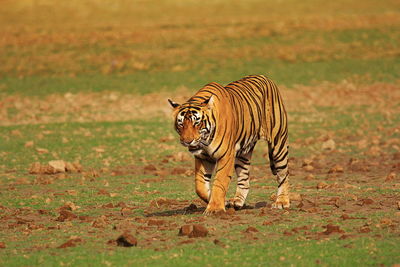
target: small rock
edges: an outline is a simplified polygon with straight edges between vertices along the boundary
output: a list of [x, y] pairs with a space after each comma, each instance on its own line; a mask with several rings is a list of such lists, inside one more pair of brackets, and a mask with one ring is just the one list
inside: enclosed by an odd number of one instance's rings
[[129, 233], [127, 232], [124, 233], [116, 239], [117, 244], [118, 246], [127, 247], [137, 246], [137, 239]]
[[67, 170], [65, 169], [66, 165], [65, 162], [62, 160], [51, 160], [53, 161], [49, 161], [48, 164], [50, 166], [54, 169], [56, 173], [63, 173]]

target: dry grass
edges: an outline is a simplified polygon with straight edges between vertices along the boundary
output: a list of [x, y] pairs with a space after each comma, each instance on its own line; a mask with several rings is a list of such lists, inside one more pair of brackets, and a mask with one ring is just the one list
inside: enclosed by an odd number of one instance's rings
[[[321, 5], [312, 6], [291, 1], [287, 2], [269, 2], [253, 1], [259, 8], [248, 7], [239, 1], [234, 1], [229, 6], [219, 1], [206, 7], [172, 1], [162, 3], [156, 8], [150, 3], [138, 1], [129, 2], [121, 1], [106, 3], [94, 0], [90, 1], [55, 4], [51, 1], [4, 1], [8, 8], [0, 12], [0, 27], [2, 34], [0, 41], [1, 59], [0, 74], [5, 75], [27, 76], [36, 75], [81, 75], [86, 73], [127, 74], [139, 71], [161, 71], [165, 70], [180, 71], [201, 67], [208, 61], [222, 61], [232, 59], [250, 60], [254, 58], [277, 59], [291, 62], [300, 61], [316, 61], [330, 59], [355, 58], [367, 59], [398, 56], [400, 52], [400, 37], [397, 29], [400, 27], [399, 5], [394, 1], [387, 1], [379, 7], [371, 2], [360, 4], [344, 1], [329, 4], [330, 10]], [[356, 31], [361, 30], [367, 32], [359, 39], [349, 41], [332, 38], [321, 33], [329, 33], [333, 35], [347, 30]], [[384, 38], [371, 36], [370, 31], [375, 31], [381, 34]], [[307, 8], [311, 9], [300, 16], [299, 11]]]

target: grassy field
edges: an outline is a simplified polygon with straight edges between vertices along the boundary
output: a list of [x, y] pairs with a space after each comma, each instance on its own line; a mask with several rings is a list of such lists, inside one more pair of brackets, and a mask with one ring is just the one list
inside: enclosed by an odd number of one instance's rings
[[[104, 1], [94, 0], [53, 2], [49, 0], [2, 0], [0, 6], [0, 266], [204, 266], [233, 265], [254, 266], [284, 265], [303, 266], [354, 266], [375, 265], [392, 266], [400, 263], [400, 27], [400, 5], [398, 1], [273, 1], [138, 1]], [[249, 74], [266, 74], [280, 86], [289, 115], [292, 208], [282, 211], [270, 209], [277, 185], [268, 167], [266, 143], [260, 141], [253, 156], [251, 186], [246, 209], [217, 216], [202, 216], [205, 206], [194, 193], [193, 160], [180, 144], [173, 129], [167, 97], [182, 102], [205, 84], [214, 81], [225, 84]], [[200, 224], [208, 229], [207, 237], [191, 238], [178, 235], [180, 228], [188, 224]], [[119, 247], [116, 240], [125, 231], [137, 238], [137, 247]], [[52, 173], [47, 166], [53, 159], [68, 162], [69, 170], [63, 173]], [[229, 198], [233, 195], [234, 185], [230, 186]]]

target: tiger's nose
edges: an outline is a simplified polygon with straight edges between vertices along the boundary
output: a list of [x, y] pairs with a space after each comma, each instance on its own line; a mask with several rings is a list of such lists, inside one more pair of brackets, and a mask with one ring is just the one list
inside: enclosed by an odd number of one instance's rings
[[190, 140], [185, 140], [181, 139], [181, 143], [185, 146], [194, 146], [196, 145], [196, 141], [194, 140], [188, 141]]

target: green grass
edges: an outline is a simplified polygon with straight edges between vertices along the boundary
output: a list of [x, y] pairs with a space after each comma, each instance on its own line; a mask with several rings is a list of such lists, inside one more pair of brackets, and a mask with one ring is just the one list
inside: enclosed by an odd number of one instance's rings
[[353, 59], [333, 60], [329, 61], [289, 63], [276, 60], [262, 60], [242, 61], [236, 60], [224, 62], [224, 67], [220, 68], [217, 63], [213, 68], [212, 64], [206, 69], [199, 69], [182, 72], [139, 72], [128, 75], [116, 75], [106, 76], [97, 74], [73, 77], [50, 77], [36, 76], [21, 78], [6, 77], [1, 80], [1, 92], [5, 94], [17, 94], [31, 96], [44, 96], [50, 94], [61, 94], [65, 93], [115, 91], [132, 94], [145, 94], [164, 91], [173, 92], [183, 85], [193, 91], [212, 81], [226, 84], [232, 81], [232, 77], [242, 77], [249, 74], [261, 74], [268, 75], [280, 85], [291, 86], [298, 84], [310, 85], [322, 81], [338, 82], [347, 79], [357, 78], [361, 83], [382, 82], [394, 82], [400, 79], [400, 59], [393, 58], [369, 60]]
[[[312, 266], [320, 264], [329, 266], [379, 265], [377, 264], [391, 265], [399, 261], [399, 257], [389, 257], [396, 253], [396, 239], [387, 239], [378, 241], [368, 238], [362, 238], [354, 242], [345, 240], [311, 241], [300, 242], [291, 237], [285, 240], [268, 242], [262, 245], [253, 245], [246, 242], [231, 244], [223, 240], [228, 245], [233, 245], [228, 249], [220, 248], [209, 242], [199, 242], [194, 245], [187, 245], [167, 251], [155, 251], [132, 248], [120, 248], [114, 251], [97, 253], [89, 253], [79, 248], [68, 249], [68, 254], [55, 249], [51, 252], [55, 255], [50, 255], [40, 252], [36, 253], [33, 257], [26, 258], [22, 256], [8, 255], [15, 258], [14, 262], [6, 266], [21, 266], [27, 264], [53, 266], [58, 266], [63, 263], [75, 266], [89, 265], [96, 266], [116, 265], [121, 266], [144, 265], [152, 266], [158, 265], [162, 262], [164, 266], [186, 266], [190, 262], [190, 266], [219, 265], [227, 265], [239, 263], [244, 266], [284, 265], [292, 263], [298, 266]], [[348, 248], [342, 247], [350, 243], [352, 247]], [[69, 258], [69, 253], [74, 254], [74, 258]]]
[[[400, 77], [399, 36], [399, 2], [393, 0], [377, 1], [259, 1], [176, 1], [71, 1], [56, 4], [49, 0], [19, 2], [7, 0], [0, 12], [0, 111], [0, 240], [7, 247], [0, 250], [0, 266], [218, 266], [235, 265], [252, 266], [346, 266], [391, 265], [400, 263], [399, 251], [398, 180], [385, 181], [387, 174], [399, 171], [394, 154], [398, 149], [400, 116], [398, 116], [397, 91], [389, 92], [384, 86], [397, 90]], [[201, 207], [194, 190], [192, 160], [172, 160], [167, 156], [186, 151], [179, 143], [171, 121], [165, 116], [146, 113], [139, 120], [78, 122], [79, 116], [91, 108], [81, 105], [71, 114], [47, 114], [46, 109], [37, 116], [48, 116], [54, 120], [21, 120], [30, 116], [20, 106], [43, 100], [50, 106], [54, 104], [48, 96], [81, 93], [83, 98], [95, 91], [94, 101], [111, 92], [138, 97], [159, 93], [179, 97], [180, 91], [193, 92], [211, 81], [225, 84], [249, 74], [265, 74], [286, 90], [289, 96], [289, 124], [292, 191], [319, 205], [317, 211], [301, 210], [294, 201], [290, 210], [278, 212], [265, 208], [243, 210], [228, 219], [205, 217], [200, 213], [160, 217], [163, 212], [181, 209], [192, 202]], [[264, 201], [271, 203], [270, 196], [276, 192], [276, 182], [269, 169], [265, 142], [260, 142], [254, 153], [251, 189], [247, 202], [250, 206]], [[79, 161], [84, 168], [83, 172], [63, 175], [28, 174], [31, 163], [38, 162], [43, 164], [56, 159], [72, 162]], [[102, 228], [92, 227], [92, 220], [56, 221], [60, 208], [68, 201], [80, 207], [72, 213], [97, 219], [104, 215], [108, 223]], [[311, 104], [301, 108], [310, 99], [329, 99], [331, 92], [340, 101], [355, 96], [355, 91], [370, 96], [366, 102], [331, 106]], [[196, 239], [177, 236], [180, 226], [190, 223], [203, 223], [210, 231], [209, 237]], [[115, 239], [127, 228], [138, 238], [138, 247], [124, 248], [106, 244]], [[327, 224], [338, 225], [351, 238], [341, 239], [342, 234], [320, 235]], [[314, 178], [306, 179], [309, 173], [303, 170], [303, 160], [313, 158], [315, 165]], [[155, 207], [150, 203], [160, 198], [175, 199], [178, 205]], [[63, 249], [56, 248], [72, 237], [80, 237], [83, 241], [75, 247]], [[370, 171], [350, 171], [350, 159], [359, 159]], [[336, 140], [336, 150], [332, 152], [320, 150], [327, 137]], [[166, 228], [148, 227], [149, 218], [166, 221]], [[283, 233], [299, 226], [309, 226], [308, 230], [288, 236]], [[337, 163], [344, 168], [344, 173], [331, 174], [327, 171]], [[291, 93], [302, 90], [306, 85], [309, 91], [294, 100]], [[371, 198], [375, 202], [368, 206], [359, 206], [361, 198]], [[375, 145], [381, 149], [377, 156], [366, 153]], [[158, 173], [143, 171], [148, 164], [156, 166]], [[252, 234], [242, 232], [251, 225], [260, 231]], [[332, 188], [316, 189], [319, 182], [326, 182]], [[343, 214], [367, 219], [342, 220]], [[340, 208], [332, 205], [331, 198], [340, 198]], [[127, 211], [115, 205], [121, 202], [132, 208]], [[174, 168], [183, 168], [188, 173], [174, 174]], [[360, 233], [359, 228], [369, 226], [371, 233]], [[56, 121], [62, 115], [72, 119], [62, 123]], [[228, 246], [224, 248], [214, 244], [216, 238]], [[229, 189], [229, 197], [234, 193], [235, 187], [233, 182]], [[357, 142], [366, 140], [366, 147], [359, 147]], [[38, 153], [37, 148], [47, 149], [48, 153]], [[195, 240], [187, 245], [179, 243], [188, 240]], [[382, 219], [390, 219], [391, 223], [383, 224]], [[24, 146], [33, 140], [33, 147]], [[115, 207], [103, 207], [111, 202]], [[383, 90], [380, 95], [372, 90]], [[41, 105], [27, 106], [40, 109]], [[345, 189], [344, 184], [355, 185]]]

